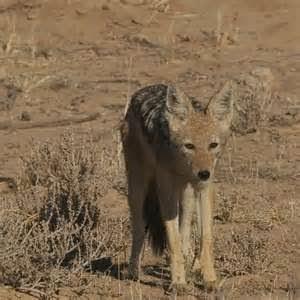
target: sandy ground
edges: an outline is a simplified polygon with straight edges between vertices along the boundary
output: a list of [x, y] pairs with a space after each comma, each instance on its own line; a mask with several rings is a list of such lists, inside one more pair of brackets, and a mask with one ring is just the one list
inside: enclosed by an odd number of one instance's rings
[[[17, 175], [19, 166], [18, 157], [30, 151], [29, 143], [33, 138], [37, 141], [58, 137], [71, 123], [78, 139], [92, 129], [95, 136], [105, 136], [110, 139], [122, 114], [128, 97], [137, 89], [149, 83], [172, 81], [189, 95], [206, 102], [226, 79], [259, 66], [270, 68], [275, 78], [272, 104], [267, 115], [267, 125], [254, 133], [232, 137], [220, 162], [217, 177], [218, 197], [215, 214], [216, 257], [218, 270], [223, 279], [222, 288], [227, 299], [264, 299], [257, 295], [267, 295], [265, 299], [300, 299], [300, 274], [299, 237], [300, 227], [299, 190], [300, 153], [299, 149], [300, 59], [300, 2], [296, 0], [242, 0], [215, 1], [205, 0], [165, 1], [113, 0], [109, 1], [93, 0], [80, 1], [76, 0], [26, 1], [2, 0], [0, 7], [0, 176], [13, 177]], [[95, 287], [81, 299], [101, 299], [119, 296], [124, 299], [166, 299], [161, 287], [152, 283], [160, 280], [146, 274], [142, 284], [125, 282], [111, 278], [111, 294], [101, 297], [101, 277], [95, 280]], [[113, 190], [105, 197], [114, 214], [127, 214], [126, 199]], [[28, 295], [18, 293], [4, 286], [0, 291], [0, 299], [31, 299]], [[146, 255], [143, 265], [161, 264], [162, 260]], [[61, 299], [76, 299], [80, 297], [67, 290], [61, 292]], [[270, 298], [269, 290], [274, 290], [278, 298]], [[191, 295], [183, 299], [194, 299]]]

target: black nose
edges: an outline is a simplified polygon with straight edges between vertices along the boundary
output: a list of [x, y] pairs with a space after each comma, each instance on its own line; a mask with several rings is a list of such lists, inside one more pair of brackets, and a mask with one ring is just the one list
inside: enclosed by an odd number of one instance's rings
[[208, 180], [210, 176], [210, 172], [206, 170], [204, 171], [199, 171], [198, 176], [200, 180], [204, 181]]

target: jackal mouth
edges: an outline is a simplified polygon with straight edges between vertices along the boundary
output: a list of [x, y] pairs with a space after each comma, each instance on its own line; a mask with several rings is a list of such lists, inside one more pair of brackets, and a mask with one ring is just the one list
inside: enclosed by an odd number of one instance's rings
[[196, 186], [200, 186], [200, 187], [208, 185], [211, 181], [210, 179], [204, 181], [200, 179], [198, 178], [200, 177], [194, 176], [192, 180], [190, 180], [191, 183]]

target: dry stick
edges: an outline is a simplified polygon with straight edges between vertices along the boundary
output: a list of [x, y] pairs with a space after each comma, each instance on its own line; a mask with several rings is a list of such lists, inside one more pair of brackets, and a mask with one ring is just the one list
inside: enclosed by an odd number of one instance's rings
[[47, 295], [48, 294], [40, 290], [35, 288], [25, 287], [19, 287], [17, 288], [16, 289], [16, 290], [22, 293], [25, 293], [32, 296], [36, 297], [40, 296], [38, 297], [46, 297]]
[[77, 124], [92, 121], [97, 119], [100, 117], [100, 113], [94, 113], [84, 117], [71, 117], [66, 119], [56, 120], [44, 121], [40, 121], [32, 123], [15, 123], [7, 121], [1, 122], [0, 123], [0, 130], [19, 129], [23, 130], [27, 129], [40, 128], [49, 128], [54, 127], [67, 126], [73, 124]]

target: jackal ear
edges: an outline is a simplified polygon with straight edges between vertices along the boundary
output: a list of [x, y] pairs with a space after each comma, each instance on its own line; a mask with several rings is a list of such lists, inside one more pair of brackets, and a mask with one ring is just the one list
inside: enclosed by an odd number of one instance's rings
[[181, 120], [185, 120], [187, 118], [190, 108], [191, 104], [189, 100], [185, 94], [177, 89], [169, 88], [167, 94], [166, 102], [166, 106], [167, 110], [173, 117], [178, 118]]
[[221, 89], [211, 100], [205, 110], [211, 114], [221, 126], [225, 130], [229, 130], [230, 128], [233, 116], [233, 104], [235, 100], [236, 96], [236, 86], [233, 81], [227, 81]]

